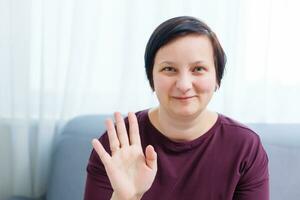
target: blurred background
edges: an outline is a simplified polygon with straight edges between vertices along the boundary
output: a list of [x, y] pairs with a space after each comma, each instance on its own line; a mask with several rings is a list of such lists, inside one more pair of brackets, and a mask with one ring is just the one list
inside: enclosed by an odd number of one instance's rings
[[209, 106], [213, 110], [222, 113], [245, 123], [257, 122], [266, 123], [300, 123], [300, 65], [299, 61], [300, 33], [300, 3], [296, 0], [156, 0], [149, 1], [132, 0], [0, 0], [0, 200], [12, 195], [21, 195], [35, 198], [45, 193], [53, 138], [64, 123], [75, 116], [86, 114], [104, 114], [119, 111], [125, 113], [155, 106], [157, 102], [149, 86], [144, 70], [143, 55], [147, 41], [154, 29], [161, 23], [169, 18], [181, 15], [190, 15], [201, 19], [207, 23], [218, 36], [228, 57], [227, 67], [222, 84]]

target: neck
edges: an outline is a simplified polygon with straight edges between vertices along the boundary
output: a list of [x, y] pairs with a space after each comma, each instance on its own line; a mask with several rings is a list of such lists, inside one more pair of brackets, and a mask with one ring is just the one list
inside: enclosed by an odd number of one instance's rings
[[170, 139], [174, 141], [190, 141], [195, 139], [199, 137], [208, 131], [212, 127], [216, 120], [217, 114], [207, 110], [203, 110], [201, 113], [194, 116], [183, 117], [171, 115], [160, 107], [153, 109], [149, 115], [152, 120], [153, 125], [163, 134]]

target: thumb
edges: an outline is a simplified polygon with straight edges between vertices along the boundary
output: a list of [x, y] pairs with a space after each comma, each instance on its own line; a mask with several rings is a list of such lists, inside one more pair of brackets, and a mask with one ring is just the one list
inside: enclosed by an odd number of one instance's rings
[[146, 158], [146, 162], [147, 166], [153, 170], [157, 171], [157, 154], [154, 149], [152, 145], [148, 145], [146, 148], [145, 153]]

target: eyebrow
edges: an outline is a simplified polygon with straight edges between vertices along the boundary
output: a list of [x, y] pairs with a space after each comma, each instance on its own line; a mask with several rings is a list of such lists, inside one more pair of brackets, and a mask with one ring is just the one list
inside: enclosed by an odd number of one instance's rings
[[[158, 64], [168, 64], [173, 65], [177, 63], [170, 61], [163, 61]], [[189, 63], [189, 65], [196, 64], [202, 64], [206, 62], [200, 60], [198, 61], [194, 61], [196, 62]]]

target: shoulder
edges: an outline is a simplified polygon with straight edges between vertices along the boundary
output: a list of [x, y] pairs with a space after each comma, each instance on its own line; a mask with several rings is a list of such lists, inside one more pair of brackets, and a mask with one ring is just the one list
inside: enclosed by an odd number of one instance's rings
[[246, 125], [234, 119], [222, 114], [219, 114], [220, 122], [220, 127], [228, 136], [232, 136], [243, 139], [259, 139], [259, 138], [258, 134]]
[[144, 109], [146, 110], [137, 111], [135, 114], [137, 118], [139, 124], [141, 123], [145, 123], [149, 120], [147, 120], [148, 118], [148, 113], [149, 109]]
[[260, 138], [258, 134], [246, 125], [236, 120], [222, 114], [219, 114], [220, 122], [219, 121], [220, 127], [219, 125], [220, 131], [220, 136], [235, 148], [253, 150], [258, 148], [262, 146]]
[[[235, 155], [237, 160], [239, 160], [240, 165], [239, 172], [243, 174], [253, 166], [253, 173], [257, 172], [261, 170], [267, 171], [268, 159], [267, 155], [264, 149], [260, 139], [259, 135], [247, 126], [246, 125], [226, 116], [221, 114], [220, 117], [220, 133], [225, 139], [221, 140], [226, 149], [234, 155]], [[265, 172], [263, 177], [267, 176]]]

